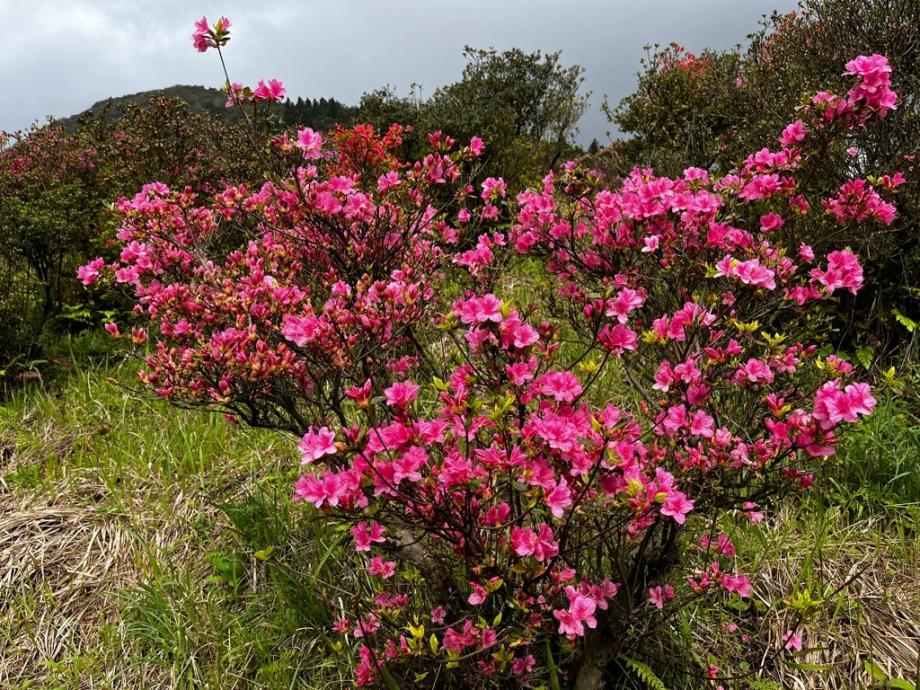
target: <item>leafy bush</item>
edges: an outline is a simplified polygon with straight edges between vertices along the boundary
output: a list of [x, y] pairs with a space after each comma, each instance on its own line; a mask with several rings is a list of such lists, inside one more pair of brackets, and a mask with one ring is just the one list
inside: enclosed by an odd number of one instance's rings
[[213, 191], [229, 180], [258, 180], [268, 163], [248, 130], [203, 114], [190, 113], [187, 105], [176, 99], [158, 98], [143, 106], [127, 106], [115, 123], [107, 121], [104, 113], [86, 118], [71, 135], [54, 123], [3, 136], [0, 152], [0, 273], [6, 289], [0, 303], [0, 369], [13, 359], [27, 360], [41, 354], [43, 333], [87, 327], [103, 312], [119, 306], [108, 298], [95, 305], [82, 304], [83, 296], [74, 277], [76, 267], [98, 253], [109, 254], [115, 219], [109, 211], [112, 200], [152, 179], [182, 188]]

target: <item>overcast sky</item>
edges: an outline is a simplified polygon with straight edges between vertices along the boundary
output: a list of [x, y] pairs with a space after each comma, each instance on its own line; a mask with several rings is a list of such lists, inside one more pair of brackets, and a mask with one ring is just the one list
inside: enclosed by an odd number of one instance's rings
[[362, 93], [387, 84], [406, 96], [413, 81], [422, 84], [426, 96], [436, 87], [456, 80], [463, 68], [462, 46], [562, 50], [564, 63], [578, 63], [586, 69], [585, 88], [593, 93], [588, 111], [582, 119], [579, 139], [585, 144], [595, 137], [604, 143], [609, 126], [599, 107], [606, 94], [613, 104], [632, 90], [644, 44], [678, 42], [690, 49], [728, 48], [745, 39], [765, 12], [793, 9], [793, 0], [249, 0], [0, 0], [4, 30], [0, 45], [0, 131], [21, 128], [48, 115], [69, 116], [104, 98], [177, 84], [200, 84], [222, 88], [223, 81], [216, 53], [197, 54], [190, 41], [193, 21], [203, 15], [213, 20], [223, 13], [234, 22], [227, 57], [232, 79], [248, 84], [269, 76], [281, 79], [292, 97], [330, 97], [356, 104]]

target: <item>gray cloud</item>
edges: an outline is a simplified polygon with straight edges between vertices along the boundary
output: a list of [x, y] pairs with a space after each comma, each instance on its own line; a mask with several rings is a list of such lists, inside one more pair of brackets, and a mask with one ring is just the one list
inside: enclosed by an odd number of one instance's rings
[[581, 122], [581, 141], [605, 140], [609, 126], [599, 107], [606, 94], [614, 103], [632, 90], [644, 44], [676, 41], [695, 51], [707, 47], [723, 49], [744, 41], [764, 13], [792, 10], [795, 0], [658, 0], [573, 0], [546, 2], [529, 0], [263, 0], [259, 2], [152, 0], [0, 0], [5, 29], [0, 48], [0, 81], [5, 96], [0, 111], [0, 129], [21, 128], [48, 115], [68, 116], [103, 98], [181, 83], [222, 86], [223, 80], [215, 54], [194, 52], [190, 38], [193, 21], [202, 15], [215, 19], [222, 13], [233, 19], [232, 39], [227, 54], [232, 78], [247, 83], [270, 77], [281, 78], [292, 96], [336, 98], [354, 104], [364, 92], [389, 83], [404, 95], [412, 82], [421, 83], [426, 93], [457, 78], [463, 67], [462, 46], [562, 50], [564, 62], [581, 64], [586, 70], [586, 89], [593, 92], [590, 108]]

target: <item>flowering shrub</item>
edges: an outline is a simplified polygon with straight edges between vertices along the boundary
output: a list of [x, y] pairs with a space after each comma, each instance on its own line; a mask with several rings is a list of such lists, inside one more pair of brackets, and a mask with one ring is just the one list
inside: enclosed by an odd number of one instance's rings
[[[847, 63], [856, 83], [846, 97], [819, 93], [783, 133], [780, 151], [761, 150], [722, 178], [692, 167], [675, 180], [637, 169], [613, 192], [571, 163], [510, 203], [502, 179], [487, 178], [476, 191], [464, 182], [463, 169], [483, 151], [480, 139], [460, 149], [444, 134], [429, 135], [432, 152], [413, 164], [398, 161], [399, 127], [380, 137], [367, 127], [336, 130], [328, 142], [312, 129], [275, 139], [275, 147], [296, 159], [289, 174], [256, 190], [232, 186], [208, 199], [153, 183], [119, 204], [123, 250], [119, 262], [94, 261], [79, 272], [86, 285], [109, 279], [133, 289], [137, 314], [150, 329], [133, 328], [134, 340], [155, 339], [143, 378], [161, 395], [181, 404], [217, 405], [252, 423], [296, 432], [304, 468], [294, 496], [349, 529], [355, 589], [334, 628], [353, 644], [355, 684], [414, 682], [529, 687], [566, 682], [577, 688], [601, 688], [608, 662], [639, 648], [675, 611], [700, 598], [714, 606], [751, 597], [755, 583], [735, 567], [731, 532], [738, 523], [761, 521], [775, 497], [809, 488], [842, 427], [871, 412], [876, 401], [846, 361], [800, 339], [814, 304], [863, 287], [859, 258], [844, 248], [819, 256], [795, 232], [818, 213], [850, 221], [895, 214], [879, 192], [896, 187], [900, 178], [850, 181], [829, 199], [808, 198], [799, 185], [817, 132], [846, 132], [895, 106], [884, 58], [874, 55]], [[557, 294], [522, 311], [495, 294], [496, 266], [513, 250], [541, 259]], [[517, 218], [508, 236], [481, 227], [502, 216], [502, 206]], [[224, 21], [198, 35], [205, 48], [225, 44]], [[700, 672], [716, 684], [722, 673], [712, 664]]]
[[[920, 136], [920, 117], [911, 104], [920, 85], [920, 66], [912, 47], [920, 37], [920, 25], [913, 0], [895, 0], [884, 8], [854, 0], [802, 0], [794, 12], [772, 14], [744, 47], [721, 52], [707, 51], [698, 58], [667, 48], [645, 61], [637, 89], [610, 115], [626, 138], [611, 145], [607, 155], [597, 155], [597, 167], [622, 177], [635, 165], [652, 166], [658, 175], [677, 176], [690, 165], [722, 173], [737, 166], [749, 152], [761, 147], [788, 123], [789, 116], [812, 100], [809, 95], [832, 84], [840, 95], [832, 107], [846, 107], [847, 100], [877, 99], [877, 90], [890, 100], [877, 106], [885, 121], [852, 129], [843, 117], [812, 133], [804, 147], [809, 153], [808, 169], [799, 176], [800, 191], [812, 198], [829, 197], [852, 177], [877, 180], [899, 169], [906, 176], [895, 195], [898, 211], [896, 219], [884, 214], [860, 218], [810, 216], [798, 230], [798, 238], [822, 253], [847, 245], [866, 259], [866, 287], [857, 295], [820, 308], [832, 317], [823, 328], [823, 337], [834, 337], [836, 346], [858, 351], [860, 362], [866, 366], [893, 357], [912, 356], [911, 337], [920, 307], [915, 287], [920, 275], [916, 232], [920, 186], [915, 174]], [[865, 72], [864, 84], [849, 93], [852, 74]], [[896, 88], [903, 103], [894, 103], [891, 88]], [[844, 58], [862, 53], [862, 57], [849, 61]]]
[[[504, 683], [538, 684], [551, 666], [548, 654], [564, 667], [576, 656], [580, 683], [600, 682], [602, 668], [626, 635], [654, 629], [635, 614], [675, 608], [694, 598], [750, 597], [752, 584], [733, 568], [734, 547], [712, 518], [728, 513], [741, 520], [760, 521], [758, 503], [811, 484], [810, 470], [834, 450], [836, 427], [871, 412], [874, 402], [867, 385], [849, 382], [853, 368], [833, 356], [820, 363], [816, 376], [805, 376], [806, 367], [818, 364], [812, 347], [769, 348], [774, 353], [743, 359], [755, 350], [753, 335], [723, 338], [706, 312], [686, 309], [679, 318], [683, 341], [710, 343], [673, 368], [664, 359], [654, 384], [665, 398], [654, 404], [618, 405], [589, 403], [584, 381], [561, 365], [561, 348], [548, 324], [533, 325], [492, 294], [457, 301], [443, 327], [458, 332], [459, 364], [447, 381], [434, 380], [422, 399], [436, 393], [439, 407], [430, 414], [419, 404], [420, 386], [405, 380], [386, 388], [383, 400], [371, 400], [369, 383], [348, 392], [360, 413], [339, 435], [326, 427], [308, 430], [300, 445], [304, 465], [321, 464], [324, 469], [302, 475], [294, 495], [330, 515], [355, 521], [351, 529], [357, 561], [368, 572], [363, 593], [336, 624], [337, 631], [360, 639], [355, 677], [359, 686], [373, 681], [384, 666], [434, 673], [439, 663]], [[638, 346], [628, 338], [613, 348], [623, 353]], [[679, 557], [679, 547], [689, 541], [699, 545]]]
[[[211, 199], [156, 183], [148, 184], [134, 197], [115, 204], [123, 222], [117, 238], [124, 244], [118, 261], [108, 265], [100, 258], [80, 269], [80, 279], [88, 286], [103, 278], [133, 290], [138, 315], [143, 313], [157, 329], [156, 351], [148, 357], [143, 377], [162, 396], [186, 405], [219, 404], [254, 425], [284, 428], [299, 433], [333, 413], [344, 423], [341, 406], [350, 387], [371, 377], [379, 385], [419, 363], [412, 328], [429, 312], [433, 297], [432, 281], [452, 232], [434, 201], [446, 192], [461, 198], [468, 192], [461, 180], [462, 165], [475, 158], [476, 145], [456, 150], [451, 138], [431, 136], [435, 151], [413, 165], [401, 163], [390, 152], [401, 142], [399, 126], [380, 137], [365, 126], [333, 133], [330, 149], [324, 149], [322, 134], [302, 129], [295, 140], [282, 136], [274, 144], [287, 153], [296, 151], [302, 162], [288, 176], [254, 189], [232, 185]], [[147, 329], [137, 328], [133, 339], [146, 340]]]
[[95, 295], [92, 304], [86, 305], [86, 294], [74, 278], [75, 268], [100, 253], [112, 258], [110, 241], [115, 229], [109, 206], [120, 194], [133, 193], [150, 179], [181, 187], [188, 185], [196, 191], [222, 189], [229, 179], [237, 182], [261, 179], [265, 165], [250, 133], [235, 123], [225, 123], [204, 113], [192, 113], [182, 100], [157, 97], [148, 103], [122, 106], [113, 122], [102, 113], [83, 116], [72, 133], [54, 123], [19, 132], [0, 134], [0, 369], [10, 374], [9, 359], [41, 357], [43, 345], [62, 330], [84, 328], [97, 321], [101, 313], [119, 309], [115, 294]]

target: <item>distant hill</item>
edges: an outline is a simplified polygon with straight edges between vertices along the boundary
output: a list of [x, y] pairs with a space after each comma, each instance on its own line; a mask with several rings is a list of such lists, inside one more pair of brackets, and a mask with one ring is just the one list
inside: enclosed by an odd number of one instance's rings
[[[115, 122], [120, 119], [125, 108], [130, 105], [143, 105], [158, 97], [176, 98], [185, 101], [193, 112], [204, 112], [226, 121], [236, 121], [241, 117], [237, 108], [225, 108], [227, 97], [225, 92], [219, 89], [195, 85], [175, 85], [170, 87], [111, 98], [95, 103], [85, 111], [56, 121], [67, 131], [75, 131], [81, 118], [88, 115], [97, 116], [103, 114], [107, 122]], [[328, 129], [339, 123], [349, 124], [357, 114], [357, 107], [345, 105], [333, 98], [308, 99], [298, 98], [295, 102], [288, 100], [273, 107], [277, 116], [284, 125], [304, 125], [323, 130]]]

